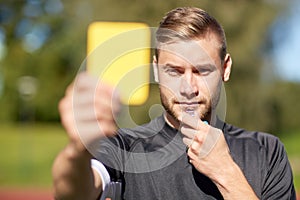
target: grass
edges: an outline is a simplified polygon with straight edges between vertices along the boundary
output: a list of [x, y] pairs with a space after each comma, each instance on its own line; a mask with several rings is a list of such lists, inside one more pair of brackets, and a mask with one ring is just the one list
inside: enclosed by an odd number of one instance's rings
[[[28, 125], [20, 124], [0, 124], [0, 187], [33, 187], [50, 188], [52, 183], [51, 173], [51, 169], [54, 158], [67, 142], [67, 137], [62, 127], [58, 124], [26, 124]], [[293, 169], [295, 180], [295, 185], [298, 192], [300, 189], [300, 131], [296, 131], [285, 135], [281, 137], [282, 142], [284, 143]]]
[[0, 136], [0, 186], [3, 187], [50, 187], [52, 182], [51, 175], [51, 169], [54, 158], [67, 142], [67, 138], [61, 126], [57, 124], [33, 124], [29, 125], [13, 124], [2, 124], [0, 127], [1, 131]]

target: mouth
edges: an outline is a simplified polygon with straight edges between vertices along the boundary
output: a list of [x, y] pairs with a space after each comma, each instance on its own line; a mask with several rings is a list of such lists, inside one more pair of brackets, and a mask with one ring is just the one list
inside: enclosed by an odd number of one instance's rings
[[197, 112], [195, 111], [198, 110], [199, 106], [202, 102], [198, 101], [191, 101], [193, 102], [187, 101], [177, 101], [179, 102], [174, 102], [174, 104], [180, 106], [181, 110], [188, 114], [192, 116], [195, 116]]
[[191, 102], [187, 101], [174, 101], [174, 104], [176, 104], [183, 107], [198, 106], [201, 104], [203, 103], [200, 101], [195, 101]]

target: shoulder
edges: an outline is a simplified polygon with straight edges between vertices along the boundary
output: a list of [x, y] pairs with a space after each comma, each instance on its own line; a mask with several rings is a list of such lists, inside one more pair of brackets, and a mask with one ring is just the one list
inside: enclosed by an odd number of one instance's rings
[[133, 128], [123, 128], [119, 129], [119, 132], [122, 133], [133, 132], [140, 133], [149, 132], [151, 133], [160, 131], [164, 126], [165, 125], [165, 121], [162, 115], [158, 117], [153, 119], [149, 122], [145, 124], [139, 125]]
[[150, 122], [145, 124], [139, 125], [133, 128], [120, 128], [117, 135], [119, 139], [123, 140], [125, 143], [129, 144], [134, 142], [151, 138], [155, 136], [164, 128], [165, 124], [165, 122], [163, 116], [161, 116], [151, 120]]
[[237, 127], [230, 124], [225, 123], [223, 130], [225, 136], [228, 141], [236, 141], [244, 143], [248, 143], [257, 146], [266, 150], [268, 149], [279, 148], [280, 146], [280, 149], [283, 148], [283, 145], [279, 138], [271, 134], [263, 132], [255, 131], [249, 131], [242, 128]]
[[261, 194], [261, 199], [295, 199], [295, 193], [293, 183], [293, 177], [292, 172], [286, 152], [283, 144], [278, 137], [267, 133], [256, 131], [250, 131], [233, 126], [229, 124], [224, 124], [223, 131], [231, 152], [235, 160], [243, 170], [250, 183], [257, 193], [257, 194]]
[[225, 124], [223, 130], [230, 149], [233, 153], [237, 154], [237, 157], [249, 157], [253, 160], [257, 159], [264, 163], [265, 166], [270, 166], [266, 168], [273, 167], [277, 165], [276, 163], [284, 162], [288, 162], [286, 151], [284, 145], [279, 138], [271, 134], [263, 132], [255, 131], [250, 131], [240, 128], [234, 126], [229, 124]]

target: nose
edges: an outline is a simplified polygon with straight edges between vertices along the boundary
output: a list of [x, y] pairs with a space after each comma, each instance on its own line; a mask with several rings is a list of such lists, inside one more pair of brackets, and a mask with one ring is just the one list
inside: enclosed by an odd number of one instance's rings
[[185, 75], [181, 77], [180, 90], [180, 94], [188, 99], [191, 99], [197, 96], [198, 96], [199, 92], [197, 85], [197, 82], [196, 77], [194, 77], [193, 73], [186, 73]]

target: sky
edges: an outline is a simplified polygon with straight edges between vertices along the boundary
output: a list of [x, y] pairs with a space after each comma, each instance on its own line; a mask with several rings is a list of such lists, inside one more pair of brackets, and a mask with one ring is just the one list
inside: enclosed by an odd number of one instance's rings
[[271, 53], [271, 58], [274, 64], [275, 69], [275, 73], [282, 79], [289, 81], [296, 82], [300, 82], [300, 21], [300, 0], [292, 0], [287, 11], [276, 20], [272, 29], [271, 39], [274, 46], [274, 48]]

